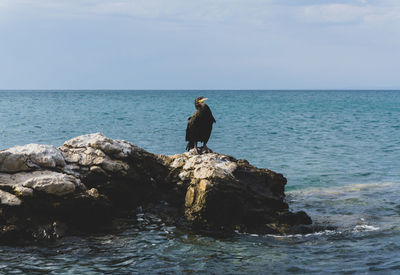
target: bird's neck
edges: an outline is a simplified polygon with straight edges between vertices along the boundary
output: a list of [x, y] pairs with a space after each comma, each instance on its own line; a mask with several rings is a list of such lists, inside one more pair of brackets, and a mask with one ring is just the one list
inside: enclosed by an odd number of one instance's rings
[[204, 104], [198, 103], [199, 104], [195, 104], [195, 108], [198, 110], [202, 109], [204, 106]]

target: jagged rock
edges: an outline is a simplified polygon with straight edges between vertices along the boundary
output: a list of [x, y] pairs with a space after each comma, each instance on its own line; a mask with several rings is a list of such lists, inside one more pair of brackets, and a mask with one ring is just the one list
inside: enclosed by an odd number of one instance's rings
[[166, 168], [158, 157], [128, 142], [121, 140], [115, 140], [105, 137], [103, 134], [97, 133], [80, 136], [67, 141], [59, 148], [65, 159], [67, 164], [64, 169], [64, 172], [79, 177], [87, 188], [96, 188], [100, 194], [103, 194], [112, 201], [115, 207], [127, 210], [138, 205], [163, 199], [169, 193], [165, 189], [165, 176], [168, 172]]
[[100, 133], [96, 133], [94, 134], [90, 134], [84, 135], [77, 137], [65, 142], [63, 147], [72, 148], [76, 149], [83, 148], [88, 150], [85, 155], [88, 155], [94, 153], [102, 157], [108, 155], [113, 158], [120, 159], [125, 159], [131, 154], [132, 150], [142, 150], [142, 149], [128, 142], [121, 140], [114, 140], [106, 137]]
[[165, 158], [165, 163], [171, 167], [171, 173], [170, 180], [178, 185], [185, 186], [185, 217], [195, 225], [209, 229], [235, 229], [243, 231], [269, 233], [278, 232], [283, 233], [288, 230], [287, 216], [291, 216], [299, 222], [292, 224], [311, 224], [311, 219], [301, 213], [291, 213], [287, 204], [284, 200], [284, 187], [287, 181], [282, 175], [269, 170], [256, 168], [244, 160], [237, 160], [230, 156], [213, 153], [198, 155], [193, 151]]
[[86, 176], [89, 174], [107, 175], [111, 174], [115, 176], [126, 177], [131, 168], [129, 162], [131, 161], [130, 156], [144, 157], [144, 155], [152, 155], [144, 150], [128, 142], [121, 140], [114, 140], [106, 137], [99, 133], [94, 134], [89, 134], [77, 137], [65, 142], [64, 145], [59, 148], [66, 161], [69, 164], [64, 171], [74, 171], [78, 173], [81, 178]]
[[304, 212], [292, 213], [285, 201], [284, 188], [286, 180], [282, 175], [269, 170], [256, 168], [244, 160], [237, 160], [230, 156], [213, 153], [199, 155], [192, 151], [182, 154], [167, 156], [152, 154], [126, 141], [110, 139], [99, 133], [80, 136], [67, 141], [59, 149], [53, 146], [32, 144], [14, 147], [0, 152], [0, 243], [15, 239], [56, 238], [74, 232], [91, 232], [109, 224], [112, 218], [130, 215], [140, 208], [157, 214], [169, 223], [196, 230], [221, 231], [233, 232], [235, 230], [264, 233], [277, 232], [281, 233], [290, 232], [296, 227], [310, 224], [311, 220]]

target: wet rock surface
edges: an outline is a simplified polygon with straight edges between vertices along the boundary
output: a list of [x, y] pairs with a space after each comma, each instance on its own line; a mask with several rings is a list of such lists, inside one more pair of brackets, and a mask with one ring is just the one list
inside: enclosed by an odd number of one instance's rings
[[110, 139], [99, 133], [80, 136], [67, 141], [59, 148], [47, 145], [30, 144], [23, 146], [16, 146], [0, 152], [0, 243], [14, 243], [18, 241], [41, 239], [54, 239], [70, 234], [88, 233], [101, 231], [111, 227], [116, 218], [133, 216], [139, 209], [156, 214], [167, 223], [192, 230], [203, 232], [231, 233], [236, 230], [245, 232], [270, 233], [308, 232], [313, 230], [311, 219], [303, 212], [294, 213], [289, 211], [289, 207], [285, 200], [284, 187], [287, 181], [282, 175], [266, 169], [260, 169], [251, 165], [245, 160], [237, 160], [230, 156], [213, 153], [198, 155], [193, 150], [187, 153], [170, 156], [156, 155], [148, 152], [126, 141]]

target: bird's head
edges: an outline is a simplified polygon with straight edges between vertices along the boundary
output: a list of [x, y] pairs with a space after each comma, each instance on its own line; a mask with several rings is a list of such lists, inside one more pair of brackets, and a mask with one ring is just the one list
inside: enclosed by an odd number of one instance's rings
[[208, 101], [208, 98], [203, 97], [199, 96], [201, 97], [197, 97], [195, 100], [195, 104], [196, 108], [202, 106], [207, 99]]

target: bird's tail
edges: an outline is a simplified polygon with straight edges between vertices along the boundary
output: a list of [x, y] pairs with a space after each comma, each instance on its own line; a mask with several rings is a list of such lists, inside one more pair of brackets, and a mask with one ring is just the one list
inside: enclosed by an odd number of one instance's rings
[[188, 151], [194, 148], [194, 142], [193, 141], [189, 141], [186, 147], [187, 152]]

